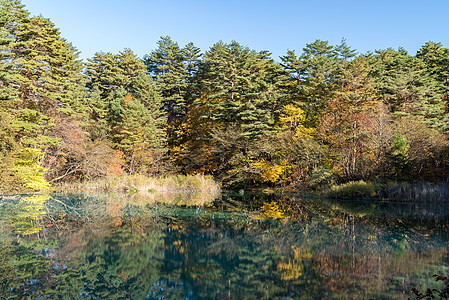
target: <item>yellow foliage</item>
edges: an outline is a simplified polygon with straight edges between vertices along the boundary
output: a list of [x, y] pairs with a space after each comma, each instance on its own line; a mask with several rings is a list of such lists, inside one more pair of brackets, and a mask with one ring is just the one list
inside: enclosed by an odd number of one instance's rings
[[201, 174], [213, 172], [217, 169], [217, 163], [214, 159], [214, 147], [208, 142], [210, 133], [214, 130], [220, 130], [224, 128], [223, 123], [214, 120], [210, 117], [214, 109], [209, 103], [212, 104], [223, 102], [223, 99], [208, 99], [208, 94], [202, 94], [199, 98], [189, 105], [186, 116], [182, 123], [177, 124], [175, 132], [179, 144], [175, 145], [170, 145], [170, 155], [176, 164], [182, 164], [189, 161], [195, 161], [195, 167], [188, 165], [185, 170], [188, 174]]
[[279, 181], [284, 178], [288, 170], [292, 168], [292, 166], [288, 165], [286, 160], [283, 161], [282, 164], [278, 165], [274, 165], [270, 162], [264, 160], [259, 162], [253, 163], [253, 166], [260, 169], [263, 173], [262, 176], [262, 180], [266, 182], [270, 182], [275, 183]]
[[42, 153], [41, 150], [33, 148], [22, 148], [18, 154], [17, 158], [18, 158], [15, 162], [14, 171], [23, 183], [23, 187], [24, 186], [35, 191], [47, 190], [51, 187], [44, 177], [46, 169], [40, 165], [40, 161], [42, 157]]
[[50, 196], [48, 195], [34, 195], [32, 196], [26, 197], [22, 199], [21, 198], [21, 203], [32, 204], [37, 205], [39, 209], [43, 208], [44, 202], [50, 199]]
[[126, 105], [133, 101], [133, 95], [130, 93], [129, 93], [125, 96], [124, 100], [123, 100]]
[[303, 260], [309, 260], [313, 257], [309, 250], [300, 248], [296, 248], [295, 246], [292, 246], [292, 248], [294, 252], [294, 260], [298, 261]]
[[296, 263], [292, 262], [288, 261], [290, 262], [280, 262], [277, 267], [278, 271], [282, 272], [281, 279], [282, 280], [288, 281], [292, 280], [296, 280], [303, 274], [304, 268], [303, 264], [301, 263]]
[[42, 230], [42, 226], [40, 223], [40, 219], [47, 214], [44, 210], [44, 204], [50, 197], [47, 195], [34, 195], [32, 196], [23, 198], [20, 202], [21, 206], [20, 210], [15, 217], [10, 220], [14, 228], [15, 233], [23, 235], [29, 235], [40, 232]]
[[277, 267], [278, 271], [282, 272], [281, 279], [288, 281], [292, 280], [296, 280], [303, 275], [304, 271], [304, 261], [310, 260], [312, 258], [312, 254], [306, 249], [297, 248], [292, 246], [294, 252], [294, 256], [293, 260], [289, 260], [288, 262], [282, 261], [278, 263]]
[[274, 202], [268, 203], [264, 203], [263, 207], [262, 205], [263, 213], [267, 218], [280, 219], [286, 218], [285, 217], [284, 213], [277, 203], [273, 201]]
[[315, 129], [313, 128], [306, 127], [307, 120], [306, 119], [306, 115], [304, 111], [300, 107], [290, 104], [285, 106], [284, 107], [284, 113], [280, 117], [279, 121], [282, 127], [287, 128], [294, 130], [296, 138], [312, 138], [315, 134]]

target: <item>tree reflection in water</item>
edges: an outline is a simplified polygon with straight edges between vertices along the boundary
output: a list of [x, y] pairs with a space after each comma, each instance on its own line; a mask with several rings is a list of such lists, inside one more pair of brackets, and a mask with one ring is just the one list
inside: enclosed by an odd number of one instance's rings
[[318, 298], [407, 298], [412, 296], [412, 286], [422, 290], [438, 287], [431, 274], [446, 274], [448, 265], [448, 231], [446, 213], [440, 206], [427, 204], [393, 204], [362, 202], [338, 202], [289, 198], [253, 198], [250, 203], [225, 195], [219, 200], [200, 200], [200, 195], [169, 200], [139, 199], [120, 194], [72, 195], [55, 194], [50, 196], [18, 197], [3, 201], [0, 207], [0, 298], [65, 298], [132, 299], [177, 298], [199, 299], [206, 298], [258, 299], [311, 297]]

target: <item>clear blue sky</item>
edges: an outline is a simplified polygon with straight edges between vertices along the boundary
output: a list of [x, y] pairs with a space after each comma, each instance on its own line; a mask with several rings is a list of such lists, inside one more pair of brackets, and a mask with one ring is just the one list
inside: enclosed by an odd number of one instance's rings
[[141, 57], [155, 49], [160, 36], [169, 35], [182, 46], [191, 41], [204, 51], [221, 39], [225, 42], [235, 40], [255, 50], [270, 50], [276, 60], [289, 49], [300, 53], [305, 45], [318, 39], [327, 40], [332, 44], [338, 44], [344, 36], [349, 45], [361, 53], [372, 50], [401, 46], [413, 54], [427, 41], [441, 42], [445, 47], [449, 47], [449, 0], [322, 0], [318, 1], [290, 0], [279, 0], [273, 1], [257, 0], [121, 0], [22, 0], [32, 15], [41, 15], [51, 19], [62, 32], [62, 36], [72, 43], [81, 53], [81, 58], [87, 58], [100, 51], [116, 53], [125, 48], [130, 48]]

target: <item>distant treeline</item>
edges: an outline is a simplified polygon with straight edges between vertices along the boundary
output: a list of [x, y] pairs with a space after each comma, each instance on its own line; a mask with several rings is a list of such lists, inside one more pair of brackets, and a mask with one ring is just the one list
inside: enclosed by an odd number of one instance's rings
[[51, 21], [41, 16], [31, 17], [19, 0], [0, 0], [0, 192], [46, 189], [54, 182], [91, 179], [124, 173], [163, 176], [169, 174], [211, 174], [226, 186], [237, 188], [265, 186], [276, 187], [317, 187], [324, 184], [356, 180], [387, 181], [447, 181], [449, 169], [448, 114], [449, 90], [449, 49], [436, 42], [428, 42], [412, 57], [403, 48], [379, 50], [359, 55], [343, 41], [335, 46], [320, 40], [308, 44], [299, 52], [289, 51], [276, 62], [268, 51], [254, 51], [234, 41], [227, 43], [219, 41], [204, 53], [192, 43], [181, 46], [169, 37], [161, 37], [158, 47], [141, 59], [128, 48], [116, 54], [99, 52], [85, 64], [79, 59], [77, 50], [61, 36], [59, 31]]

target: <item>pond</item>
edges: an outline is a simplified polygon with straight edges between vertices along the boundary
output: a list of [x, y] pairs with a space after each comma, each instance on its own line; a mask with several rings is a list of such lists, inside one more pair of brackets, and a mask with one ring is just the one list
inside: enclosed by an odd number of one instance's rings
[[119, 194], [76, 194], [25, 195], [0, 198], [0, 298], [61, 299], [340, 299], [402, 299], [413, 298], [412, 289], [442, 288], [441, 282], [435, 282], [433, 274], [448, 275], [449, 207], [443, 203], [397, 203], [303, 199], [294, 196], [270, 197], [224, 194], [220, 199], [203, 201], [191, 196], [187, 202], [184, 196], [172, 195], [174, 200], [159, 201]]

